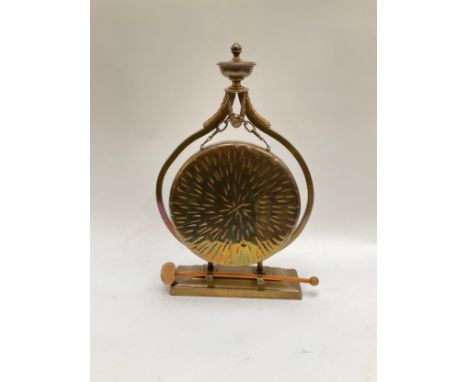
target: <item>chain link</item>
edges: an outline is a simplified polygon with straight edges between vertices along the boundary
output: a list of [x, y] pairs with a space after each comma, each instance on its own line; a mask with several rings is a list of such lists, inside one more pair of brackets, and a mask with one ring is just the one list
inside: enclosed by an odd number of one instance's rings
[[260, 140], [264, 143], [266, 147], [266, 151], [270, 152], [271, 148], [270, 146], [263, 137], [258, 133], [256, 128], [251, 122], [244, 120], [244, 126], [245, 128], [248, 132], [253, 134]]
[[200, 150], [204, 150], [207, 143], [212, 140], [214, 136], [215, 136], [219, 133], [224, 131], [227, 127], [229, 123], [229, 117], [227, 117], [223, 122], [224, 124], [221, 128], [221, 124], [217, 126], [217, 127], [213, 133], [211, 133], [201, 145], [200, 148]]
[[[206, 139], [200, 146], [200, 150], [204, 150], [209, 142], [219, 133], [223, 132], [227, 127], [230, 121], [230, 115], [215, 129], [215, 131], [209, 135]], [[253, 134], [260, 140], [264, 143], [266, 147], [266, 151], [270, 152], [271, 148], [270, 145], [266, 141], [258, 132], [255, 126], [251, 122], [244, 119], [242, 123], [243, 123], [244, 127], [248, 132]]]

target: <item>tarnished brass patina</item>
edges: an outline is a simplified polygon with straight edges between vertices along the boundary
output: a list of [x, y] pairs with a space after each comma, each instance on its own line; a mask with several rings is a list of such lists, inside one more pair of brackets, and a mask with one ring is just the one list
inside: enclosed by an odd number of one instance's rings
[[[241, 46], [236, 43], [231, 48], [234, 57], [230, 60], [218, 63], [221, 73], [233, 82], [225, 91], [224, 99], [215, 114], [204, 123], [202, 128], [187, 138], [176, 148], [163, 165], [157, 179], [156, 190], [157, 206], [164, 222], [173, 235], [193, 252], [209, 263], [205, 266], [178, 266], [173, 274], [180, 274], [188, 269], [207, 272], [205, 278], [175, 277], [171, 290], [172, 295], [284, 298], [301, 299], [300, 285], [286, 281], [298, 276], [296, 270], [284, 270], [280, 268], [263, 267], [263, 261], [294, 241], [304, 228], [311, 214], [314, 197], [312, 178], [305, 162], [298, 150], [283, 136], [271, 129], [270, 123], [254, 109], [247, 89], [240, 82], [252, 73], [255, 62], [240, 60]], [[304, 211], [300, 217], [300, 196], [295, 180], [286, 165], [270, 151], [270, 146], [262, 134], [274, 139], [284, 146], [295, 158], [303, 173], [307, 189]], [[205, 136], [199, 152], [195, 153], [179, 170], [172, 185], [169, 199], [170, 215], [166, 210], [162, 193], [164, 179], [169, 168], [186, 147]], [[259, 139], [265, 147], [239, 142], [227, 142], [209, 146], [208, 144], [214, 136], [223, 132], [230, 125], [235, 128], [243, 127]], [[231, 267], [233, 274], [257, 274], [257, 280], [231, 278], [221, 279], [213, 277], [213, 270], [220, 272], [229, 272]], [[240, 112], [236, 114], [232, 106], [237, 97], [240, 104]], [[266, 271], [283, 277], [281, 282], [277, 277], [263, 278]], [[257, 263], [256, 267], [248, 266]]]
[[295, 228], [300, 212], [300, 196], [295, 180], [286, 165], [278, 158], [264, 149], [254, 145], [242, 143], [225, 143], [212, 146], [193, 155], [179, 171], [173, 183], [169, 203], [172, 219], [178, 235], [187, 247], [206, 261], [223, 265], [247, 265], [263, 261], [283, 247], [289, 239]]

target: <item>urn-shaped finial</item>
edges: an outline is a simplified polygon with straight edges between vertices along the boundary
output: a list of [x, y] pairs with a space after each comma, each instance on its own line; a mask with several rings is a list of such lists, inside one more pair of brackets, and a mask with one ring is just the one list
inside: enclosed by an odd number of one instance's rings
[[251, 73], [255, 64], [255, 62], [241, 60], [240, 55], [242, 51], [242, 46], [236, 42], [231, 46], [231, 50], [233, 57], [231, 61], [218, 62], [218, 65], [222, 74], [227, 77], [232, 81], [234, 87], [240, 87], [240, 81], [249, 76]]

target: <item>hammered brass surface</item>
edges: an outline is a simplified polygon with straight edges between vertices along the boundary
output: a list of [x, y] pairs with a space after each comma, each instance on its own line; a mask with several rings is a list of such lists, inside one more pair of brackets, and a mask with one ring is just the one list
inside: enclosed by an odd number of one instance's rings
[[177, 173], [171, 189], [169, 204], [173, 223], [179, 238], [185, 245], [204, 260], [217, 264], [235, 266], [252, 264], [265, 260], [287, 244], [296, 226], [300, 212], [300, 196], [295, 180], [286, 165], [274, 155], [260, 147], [244, 143], [229, 142], [208, 147], [192, 156]]

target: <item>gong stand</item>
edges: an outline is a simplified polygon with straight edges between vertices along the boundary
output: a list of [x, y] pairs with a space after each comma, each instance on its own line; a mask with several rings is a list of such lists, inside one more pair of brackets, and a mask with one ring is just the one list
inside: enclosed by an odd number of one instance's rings
[[[156, 196], [158, 209], [163, 220], [170, 232], [193, 252], [207, 261], [204, 265], [182, 266], [175, 267], [174, 263], [166, 263], [161, 270], [161, 276], [164, 283], [171, 285], [170, 295], [269, 298], [302, 299], [300, 283], [307, 282], [313, 286], [318, 285], [318, 277], [299, 279], [296, 270], [264, 266], [262, 255], [270, 256], [290, 244], [303, 230], [311, 214], [314, 195], [312, 178], [304, 159], [296, 148], [283, 136], [271, 129], [270, 123], [255, 110], [250, 99], [248, 89], [241, 85], [241, 81], [251, 73], [256, 63], [240, 60], [241, 46], [237, 42], [231, 46], [232, 60], [218, 63], [222, 74], [232, 81], [231, 86], [227, 88], [222, 102], [216, 113], [203, 124], [203, 128], [197, 131], [180, 143], [163, 165], [158, 176], [156, 187]], [[290, 194], [272, 195], [280, 202], [293, 201], [277, 213], [289, 213], [297, 219], [286, 227], [279, 227], [277, 235], [254, 246], [242, 238], [258, 231], [257, 227], [248, 230], [254, 224], [247, 220], [242, 221], [242, 212], [232, 210], [227, 212], [235, 214], [241, 227], [245, 224], [245, 232], [237, 232], [240, 247], [235, 242], [236, 251], [227, 252], [225, 243], [219, 243], [215, 240], [206, 240], [200, 232], [212, 232], [225, 239], [226, 233], [219, 232], [223, 227], [216, 227], [216, 219], [212, 227], [202, 227], [210, 216], [210, 211], [204, 211], [201, 201], [198, 214], [196, 199], [189, 204], [183, 204], [191, 196], [181, 192], [186, 188], [193, 188], [192, 192], [207, 192], [203, 183], [209, 182], [212, 171], [194, 173], [201, 167], [216, 161], [228, 162], [233, 158], [239, 157], [238, 162], [251, 160], [252, 163], [264, 163], [264, 167], [278, 165], [279, 159], [270, 153], [270, 147], [259, 131], [278, 141], [291, 153], [301, 168], [307, 188], [307, 201], [301, 218], [299, 220], [299, 195], [294, 180], [288, 182], [289, 171], [283, 163], [278, 169], [272, 168], [273, 178], [279, 170], [284, 171], [285, 183], [290, 183]], [[200, 153], [189, 159], [176, 176], [171, 191], [170, 203], [172, 220], [168, 215], [162, 197], [163, 180], [170, 166], [189, 145], [203, 136], [207, 136], [200, 147]], [[232, 143], [223, 145], [207, 146], [214, 136], [224, 131], [229, 124], [235, 128], [244, 127], [248, 132], [254, 134], [262, 143], [263, 149], [253, 145]], [[208, 176], [208, 180], [199, 183], [193, 182], [187, 185], [188, 178]], [[240, 104], [240, 114], [233, 113], [233, 105], [237, 97]], [[207, 217], [201, 225], [199, 218], [203, 212]], [[225, 190], [237, 184], [222, 184]], [[232, 226], [232, 232], [228, 233], [235, 241], [236, 235]], [[249, 170], [255, 170], [255, 164], [250, 164]], [[245, 207], [245, 216], [249, 214], [248, 207]], [[287, 220], [282, 218], [277, 220], [271, 222]], [[270, 208], [281, 208], [274, 205]], [[237, 257], [236, 253], [244, 254]], [[295, 197], [297, 192], [297, 203]]]

